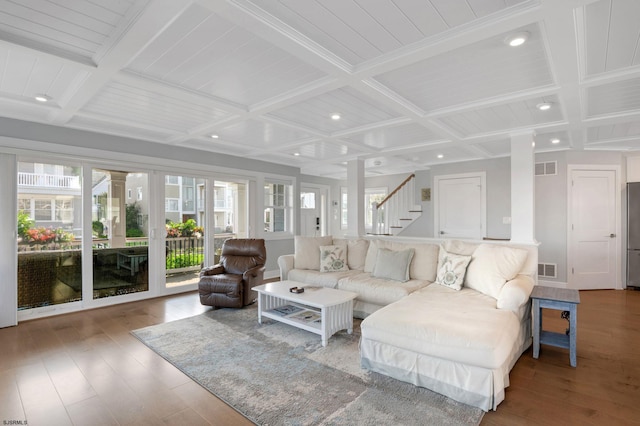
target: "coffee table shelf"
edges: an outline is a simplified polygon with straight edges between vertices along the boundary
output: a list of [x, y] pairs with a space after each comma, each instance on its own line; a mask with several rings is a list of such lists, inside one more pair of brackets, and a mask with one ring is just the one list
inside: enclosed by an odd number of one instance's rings
[[[258, 301], [258, 322], [262, 324], [262, 317], [268, 318], [320, 335], [322, 339], [322, 345], [326, 346], [328, 338], [340, 330], [346, 329], [351, 334], [353, 327], [353, 300], [357, 297], [357, 293], [321, 287], [305, 287], [305, 292], [301, 293], [292, 293], [288, 291], [292, 287], [304, 287], [302, 283], [291, 281], [282, 281], [262, 285], [252, 288], [259, 294]], [[284, 315], [274, 309], [287, 305], [295, 305], [303, 310], [292, 314]], [[312, 314], [317, 317], [319, 313], [319, 321], [307, 321], [300, 316]]]

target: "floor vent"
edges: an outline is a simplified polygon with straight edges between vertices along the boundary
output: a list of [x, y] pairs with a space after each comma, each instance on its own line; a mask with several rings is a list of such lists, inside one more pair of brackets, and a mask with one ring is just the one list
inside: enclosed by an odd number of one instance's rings
[[556, 272], [557, 268], [557, 264], [543, 263], [539, 263], [538, 266], [538, 276], [541, 277], [551, 278], [555, 278], [557, 277]]
[[557, 163], [555, 160], [550, 162], [545, 162], [535, 163], [535, 175], [538, 176], [557, 175]]

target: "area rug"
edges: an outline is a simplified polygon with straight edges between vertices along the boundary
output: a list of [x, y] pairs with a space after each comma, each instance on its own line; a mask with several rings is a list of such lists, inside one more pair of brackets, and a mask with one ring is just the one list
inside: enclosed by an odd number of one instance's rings
[[375, 373], [361, 369], [358, 346], [360, 335], [359, 320], [355, 321], [353, 334], [342, 331], [331, 337], [326, 348], [322, 346], [318, 335], [270, 320], [263, 320], [263, 325], [257, 324], [257, 308], [253, 306], [242, 309], [225, 309], [213, 310], [197, 316], [136, 330], [131, 332], [145, 344], [205, 388], [254, 422], [263, 425], [479, 425], [484, 411], [455, 401], [436, 393]]

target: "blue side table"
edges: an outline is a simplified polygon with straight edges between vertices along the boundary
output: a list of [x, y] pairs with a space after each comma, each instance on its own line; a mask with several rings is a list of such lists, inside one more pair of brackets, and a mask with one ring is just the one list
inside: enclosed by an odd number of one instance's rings
[[[569, 349], [570, 353], [570, 363], [572, 367], [577, 367], [576, 350], [577, 318], [577, 306], [580, 302], [580, 299], [578, 290], [557, 288], [541, 286], [535, 286], [531, 294], [533, 305], [533, 359], [539, 358], [540, 344], [544, 344]], [[544, 331], [542, 327], [542, 308], [554, 309], [567, 312], [568, 314], [563, 313], [563, 318], [568, 315], [569, 325], [568, 334]]]

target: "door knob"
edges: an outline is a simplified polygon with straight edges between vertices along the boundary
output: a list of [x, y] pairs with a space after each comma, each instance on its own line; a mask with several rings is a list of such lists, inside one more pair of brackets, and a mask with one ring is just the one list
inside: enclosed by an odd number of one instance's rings
[[616, 236], [616, 234], [615, 233], [611, 233], [609, 236], [609, 238], [615, 238]]

